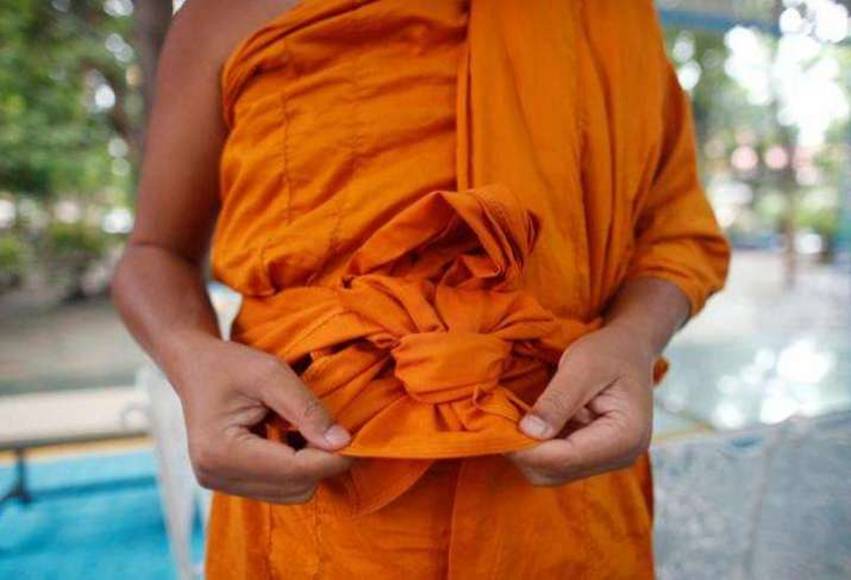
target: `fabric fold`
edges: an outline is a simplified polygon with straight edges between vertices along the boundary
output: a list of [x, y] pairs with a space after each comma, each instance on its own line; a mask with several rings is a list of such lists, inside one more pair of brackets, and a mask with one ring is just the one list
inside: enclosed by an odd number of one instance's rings
[[[434, 459], [465, 457], [514, 451], [535, 444], [516, 427], [528, 405], [522, 395], [551, 375], [564, 348], [577, 337], [599, 326], [599, 320], [588, 323], [557, 318], [521, 288], [523, 265], [535, 246], [540, 221], [507, 187], [495, 185], [459, 192], [437, 191], [424, 196], [377, 230], [351, 257], [337, 286], [283, 288], [270, 297], [246, 297], [233, 331], [233, 338], [276, 354], [295, 367], [308, 363], [300, 378], [317, 394], [337, 421], [353, 433], [353, 442], [341, 453], [372, 460], [354, 464], [347, 487], [360, 512], [380, 507], [412, 485]], [[281, 441], [292, 427], [276, 416], [269, 426], [268, 435]], [[384, 485], [391, 476], [397, 487]]]
[[535, 247], [540, 220], [506, 187], [493, 184], [461, 192], [436, 191], [426, 195], [382, 226], [353, 254], [337, 286], [283, 289], [270, 298], [247, 298], [233, 337], [270, 351], [297, 367], [307, 356], [309, 364], [301, 377], [355, 437], [343, 453], [361, 457], [432, 460], [512, 451], [535, 443], [517, 429], [517, 423], [528, 406], [521, 395], [532, 377], [540, 388], [540, 376], [551, 375], [564, 349], [579, 336], [600, 326], [599, 319], [588, 323], [556, 317], [521, 286], [524, 263]]
[[[379, 228], [351, 257], [337, 285], [330, 287], [300, 287], [280, 290], [271, 297], [246, 298], [233, 337], [274, 353], [295, 367], [308, 362], [300, 378], [317, 394], [337, 421], [353, 433], [353, 442], [340, 453], [356, 457], [394, 460], [395, 480], [412, 484], [432, 460], [509, 452], [536, 444], [516, 427], [531, 398], [543, 386], [542, 377], [550, 377], [564, 349], [578, 337], [600, 326], [600, 319], [586, 323], [557, 317], [521, 287], [523, 268], [536, 243], [540, 219], [504, 186], [488, 185], [461, 192], [430, 192]], [[353, 465], [349, 490], [357, 498], [362, 510], [383, 505], [376, 493], [391, 495], [381, 482], [388, 480], [387, 465], [373, 461]], [[269, 435], [282, 440], [291, 426], [276, 416]], [[407, 485], [392, 491], [402, 493]]]
[[[377, 509], [405, 491], [434, 460], [504, 453], [536, 444], [518, 430], [518, 421], [551, 379], [562, 354], [572, 341], [602, 326], [602, 312], [624, 278], [634, 245], [632, 188], [646, 187], [617, 173], [629, 164], [618, 161], [610, 169], [581, 163], [599, 153], [626, 155], [626, 147], [599, 147], [587, 124], [598, 121], [599, 101], [581, 101], [581, 94], [605, 90], [586, 51], [575, 51], [576, 43], [588, 41], [581, 24], [591, 5], [555, 4], [532, 8], [506, 0], [467, 3], [463, 22], [457, 5], [344, 0], [303, 1], [248, 37], [227, 60], [222, 75], [223, 113], [231, 131], [222, 164], [223, 208], [214, 243], [213, 270], [244, 295], [243, 305], [231, 331], [233, 339], [277, 355], [291, 365], [354, 439], [342, 453], [359, 458], [344, 485], [359, 510]], [[642, 151], [628, 151], [648, 167], [635, 173], [650, 176], [660, 137], [643, 130]], [[291, 426], [274, 416], [267, 426], [268, 437], [283, 439]], [[668, 364], [661, 358], [654, 371], [659, 381]], [[400, 102], [414, 102], [404, 115], [395, 115]], [[417, 75], [414, 85], [401, 80], [409, 72]], [[444, 116], [454, 100], [454, 119]], [[580, 77], [590, 84], [580, 92]]]
[[[228, 57], [221, 72], [222, 112], [228, 132], [220, 163], [220, 208], [211, 254], [214, 276], [244, 296], [230, 336], [285, 360], [354, 438], [342, 452], [357, 458], [349, 472], [321, 481], [312, 500], [284, 506], [217, 492], [213, 503], [209, 573], [215, 577], [511, 577], [652, 578], [652, 483], [648, 454], [630, 467], [558, 487], [534, 487], [500, 454], [536, 443], [518, 431], [517, 421], [547, 386], [566, 347], [603, 324], [601, 317], [626, 279], [647, 274], [670, 281], [690, 295], [694, 311], [723, 284], [729, 252], [699, 184], [685, 96], [667, 59], [652, 1], [522, 2], [511, 0], [300, 0], [244, 39]], [[271, 413], [264, 434], [284, 441], [292, 427]], [[654, 369], [657, 382], [668, 366], [661, 358]], [[375, 545], [387, 549], [388, 558], [374, 558]]]

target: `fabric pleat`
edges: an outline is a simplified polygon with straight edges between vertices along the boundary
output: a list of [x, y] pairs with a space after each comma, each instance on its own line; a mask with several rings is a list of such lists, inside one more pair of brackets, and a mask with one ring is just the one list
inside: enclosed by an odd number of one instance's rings
[[[586, 30], [593, 18], [612, 21], [612, 36], [629, 23], [615, 9], [654, 23], [644, 2], [628, 7], [613, 3], [497, 0], [435, 3], [368, 0], [303, 1], [249, 36], [233, 51], [222, 72], [223, 115], [230, 133], [221, 168], [222, 208], [213, 247], [213, 272], [245, 298], [233, 328], [233, 339], [277, 355], [293, 366], [339, 422], [353, 433], [353, 441], [342, 453], [361, 458], [344, 478], [344, 488], [357, 514], [380, 509], [412, 487], [435, 460], [502, 454], [535, 444], [516, 425], [555, 372], [559, 357], [573, 341], [601, 326], [603, 308], [628, 276], [654, 275], [677, 283], [688, 295], [695, 313], [724, 280], [728, 249], [689, 165], [682, 165], [679, 176], [667, 165], [688, 154], [688, 133], [672, 136], [660, 111], [626, 117], [622, 106], [630, 97], [611, 95], [608, 87], [619, 63], [609, 38], [593, 39]], [[656, 85], [647, 86], [647, 103], [680, 103], [663, 66], [655, 64]], [[677, 189], [685, 200], [680, 217], [643, 212]], [[282, 441], [292, 426], [272, 416], [266, 435]], [[660, 49], [641, 51], [640, 62], [663, 62]], [[655, 378], [660, 379], [668, 364], [660, 359]]]

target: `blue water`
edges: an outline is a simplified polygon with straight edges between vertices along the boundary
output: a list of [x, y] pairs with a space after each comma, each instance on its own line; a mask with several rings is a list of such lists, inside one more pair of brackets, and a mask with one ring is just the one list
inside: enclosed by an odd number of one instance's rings
[[[89, 454], [47, 461], [32, 461], [29, 465], [29, 487], [34, 497], [32, 503], [6, 502], [0, 510], [0, 579], [31, 580], [101, 580], [167, 580], [175, 577], [155, 477], [155, 465], [152, 452], [144, 451], [115, 454]], [[8, 464], [0, 467], [0, 490], [5, 491], [13, 480], [13, 470]], [[199, 530], [195, 538], [194, 553], [201, 554], [203, 539]]]

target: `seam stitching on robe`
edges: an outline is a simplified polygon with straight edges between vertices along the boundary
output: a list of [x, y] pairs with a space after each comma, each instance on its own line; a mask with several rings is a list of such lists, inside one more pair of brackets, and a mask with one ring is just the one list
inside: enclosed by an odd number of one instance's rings
[[[591, 44], [587, 22], [590, 17], [585, 2], [580, 0], [576, 3], [578, 15], [576, 29], [577, 45], [581, 43], [586, 49], [586, 66], [590, 69], [588, 75], [590, 83], [599, 88], [600, 95], [602, 102], [599, 106], [604, 110], [606, 119], [610, 121], [609, 107], [605, 100], [606, 96], [605, 86], [600, 72], [597, 67], [599, 59], [595, 57], [593, 48]], [[577, 125], [580, 132], [580, 139], [579, 144], [582, 158], [591, 147], [589, 143], [590, 121], [589, 104], [584, 101], [577, 106]], [[584, 290], [587, 292], [585, 304], [593, 306], [595, 313], [599, 307], [599, 290], [589, 278], [589, 287]], [[591, 260], [592, 236], [591, 228], [585, 227], [586, 236], [585, 242], [589, 250], [586, 259]], [[580, 162], [580, 182], [584, 188], [586, 180], [590, 179], [585, 172], [587, 165]], [[590, 205], [583, 203], [583, 213], [586, 224], [591, 223], [592, 219], [588, 215]], [[611, 127], [608, 131], [606, 142], [608, 146], [608, 152], [611, 156], [612, 145]], [[610, 189], [614, 190], [614, 177], [611, 175], [611, 185]], [[608, 233], [604, 242], [608, 245]], [[577, 65], [580, 57], [576, 56]], [[614, 200], [613, 190], [610, 194]], [[610, 167], [610, 173], [615, 171]], [[604, 263], [601, 268], [606, 268]], [[576, 84], [578, 88], [578, 78]]]
[[[267, 20], [235, 44], [224, 60], [218, 77], [222, 93], [228, 103], [234, 103], [238, 98], [242, 87], [248, 78], [256, 72], [256, 56], [269, 44], [274, 42], [278, 34], [288, 36], [329, 18], [335, 18], [377, 0], [350, 0], [346, 2], [337, 2], [338, 6], [325, 8], [313, 5], [322, 3], [315, 1], [300, 0]], [[252, 66], [235, 71], [234, 70], [240, 60], [253, 62]], [[295, 19], [295, 23], [287, 22]], [[274, 38], [268, 39], [270, 35]]]
[[325, 543], [323, 542], [322, 523], [325, 515], [320, 503], [323, 498], [323, 489], [317, 489], [312, 500], [313, 504], [314, 522], [314, 538], [317, 548], [317, 556], [316, 569], [313, 576], [317, 579], [322, 578], [322, 574], [325, 561], [329, 559], [325, 553]]
[[[584, 22], [587, 15], [587, 10], [585, 0], [577, 0], [574, 6], [575, 13], [574, 18], [574, 49], [571, 53], [573, 74], [573, 92], [575, 101], [577, 140], [576, 160], [578, 176], [576, 176], [580, 188], [581, 210], [583, 231], [588, 232], [589, 218], [587, 214], [587, 205], [584, 200], [586, 193], [582, 176], [584, 164], [583, 159], [586, 155], [587, 144], [585, 137], [589, 125], [588, 106], [583, 97], [583, 92], [579, 90], [580, 82], [579, 57], [580, 43], [587, 42]], [[587, 478], [579, 481], [579, 496], [582, 500], [579, 510], [582, 529], [588, 540], [580, 543], [581, 556], [584, 562], [588, 562], [589, 552], [590, 536], [587, 532], [588, 528]], [[586, 234], [581, 240], [583, 255], [574, 259], [580, 264], [589, 265], [591, 253], [590, 248], [590, 241]], [[589, 271], [580, 290], [587, 308], [593, 295], [592, 280]], [[587, 309], [583, 314], [583, 319], [587, 314]]]
[[263, 515], [265, 522], [263, 529], [265, 536], [265, 542], [266, 546], [265, 555], [263, 559], [264, 569], [264, 576], [269, 580], [274, 580], [274, 568], [271, 560], [273, 552], [273, 521], [272, 506], [270, 503], [260, 502]]
[[[289, 98], [288, 89], [286, 86], [281, 93], [280, 103], [281, 117], [283, 129], [283, 144], [282, 149], [283, 165], [282, 176], [287, 197], [286, 206], [286, 215], [285, 219], [287, 224], [292, 223], [292, 211], [293, 197], [292, 176], [290, 172], [290, 156], [289, 152], [291, 133], [291, 126], [289, 112]], [[292, 56], [286, 36], [281, 36], [281, 43], [282, 47], [281, 56], [286, 64], [292, 68]], [[272, 233], [268, 234], [271, 238]]]
[[453, 579], [453, 571], [452, 562], [456, 559], [452, 557], [454, 552], [453, 548], [458, 540], [459, 528], [457, 521], [460, 509], [459, 504], [459, 493], [462, 483], [462, 479], [467, 470], [470, 459], [461, 459], [458, 464], [455, 476], [454, 484], [452, 488], [452, 495], [453, 501], [450, 513], [446, 557], [447, 580]]
[[[616, 245], [615, 237], [620, 227], [619, 220], [623, 219], [621, 213], [617, 210], [623, 205], [619, 202], [621, 197], [630, 197], [625, 185], [626, 177], [624, 170], [620, 167], [625, 163], [627, 156], [623, 154], [623, 146], [616, 141], [618, 130], [609, 123], [607, 134], [608, 153], [611, 159], [608, 169], [609, 178], [611, 186], [608, 193], [611, 211], [606, 226], [602, 255], [606, 257], [613, 253], [612, 247]], [[612, 93], [614, 89], [601, 71], [606, 69], [601, 63], [605, 58], [590, 40], [591, 34], [586, 13], [586, 18], [582, 20], [582, 33], [588, 47], [588, 53], [597, 83], [600, 87], [603, 94], [603, 105], [606, 116], [610, 120], [616, 118], [615, 109], [615, 98]], [[603, 273], [603, 280], [599, 287], [592, 289], [592, 296], [595, 309], [602, 308], [612, 297], [604, 295], [604, 288], [610, 285], [606, 281], [611, 272], [610, 260], [605, 259], [600, 266]]]
[[[351, 59], [351, 66], [349, 72], [349, 81], [352, 87], [351, 93], [352, 101], [351, 129], [352, 133], [351, 138], [352, 170], [351, 179], [355, 179], [360, 167], [360, 154], [362, 146], [362, 140], [359, 133], [361, 121], [358, 115], [360, 105], [361, 87], [358, 83], [359, 74], [361, 70], [359, 60], [362, 55], [356, 52]], [[340, 243], [340, 233], [343, 219], [346, 213], [346, 197], [336, 193], [334, 197], [335, 204], [334, 217], [335, 221], [329, 237], [329, 250], [323, 259], [322, 270], [332, 256], [338, 255]], [[362, 18], [355, 9], [360, 6], [360, 2], [354, 0], [350, 15], [352, 22], [352, 29], [357, 31], [356, 36], [363, 33]]]
[[[491, 196], [490, 198], [482, 198], [485, 208], [491, 210], [496, 216], [501, 223], [500, 225], [508, 229], [511, 222], [508, 211], [502, 201]], [[524, 264], [518, 268], [524, 272], [516, 272], [517, 278], [512, 289], [518, 290], [522, 290], [522, 283], [520, 283], [520, 277], [525, 271], [525, 259]], [[511, 258], [516, 260], [515, 248], [514, 244], [509, 244], [512, 254]], [[504, 284], [510, 271], [507, 270], [503, 272], [501, 283]], [[523, 207], [524, 212], [527, 208]]]
[[259, 263], [259, 275], [262, 286], [262, 290], [257, 294], [261, 296], [268, 296], [275, 293], [275, 288], [272, 282], [269, 270], [269, 264], [267, 258], [267, 250], [272, 241], [272, 236], [270, 235], [260, 244], [256, 258]]
[[585, 563], [587, 567], [586, 572], [594, 572], [594, 563], [589, 558], [591, 551], [591, 545], [595, 540], [588, 531], [589, 528], [588, 523], [589, 520], [588, 513], [589, 506], [588, 505], [589, 498], [586, 483], [587, 477], [574, 483], [579, 486], [578, 495], [581, 499], [579, 512], [581, 521], [582, 532], [586, 535], [587, 541], [581, 543], [581, 562]]
[[[585, 4], [583, 0], [578, 0], [573, 5], [574, 15], [573, 38], [574, 48], [569, 53], [570, 67], [574, 72], [571, 78], [574, 112], [575, 110], [574, 127], [576, 134], [572, 149], [574, 166], [573, 181], [578, 186], [579, 212], [569, 212], [567, 217], [575, 232], [569, 238], [576, 250], [573, 254], [573, 266], [581, 275], [582, 281], [576, 288], [580, 295], [580, 302], [587, 305], [591, 303], [592, 283], [589, 268], [591, 251], [588, 233], [590, 220], [587, 214], [588, 206], [585, 202], [586, 191], [584, 186], [583, 173], [586, 142], [584, 140], [588, 123], [586, 102], [583, 97], [585, 91], [580, 89], [580, 83], [579, 48], [584, 34], [583, 21], [585, 17]], [[587, 318], [588, 309], [582, 311], [582, 318]], [[586, 232], [585, 236], [580, 232]]]
[[469, 117], [470, 87], [469, 77], [470, 71], [469, 28], [469, 11], [468, 9], [467, 24], [468, 31], [462, 45], [460, 57], [456, 74], [455, 115], [455, 153], [456, 185], [457, 191], [464, 191], [470, 188], [471, 180], [470, 155], [471, 124]]

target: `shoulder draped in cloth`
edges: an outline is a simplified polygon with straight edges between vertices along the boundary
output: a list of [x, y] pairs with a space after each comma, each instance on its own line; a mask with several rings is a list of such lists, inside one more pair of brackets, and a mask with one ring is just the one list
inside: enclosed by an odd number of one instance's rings
[[[600, 327], [602, 311], [624, 280], [645, 275], [667, 279], [686, 292], [694, 315], [725, 280], [729, 250], [697, 179], [691, 111], [665, 55], [651, 2], [515, 0], [432, 1], [304, 0], [245, 38], [226, 61], [221, 77], [223, 114], [230, 133], [221, 160], [221, 210], [211, 255], [216, 276], [245, 296], [233, 328], [233, 339], [275, 354], [292, 365], [354, 439], [342, 453], [360, 458], [349, 473], [323, 485], [322, 498], [354, 517], [378, 516], [412, 489], [437, 459], [464, 459], [455, 488], [442, 493], [489, 496], [465, 481], [492, 470], [510, 478], [500, 454], [535, 444], [517, 429], [518, 420], [547, 384], [564, 349], [576, 338]], [[558, 490], [534, 489], [513, 478], [487, 508], [499, 512], [502, 502], [522, 502], [544, 523], [558, 517]], [[211, 534], [261, 525], [258, 503], [217, 495]], [[595, 487], [602, 505], [648, 504], [648, 493], [629, 492], [608, 482]], [[281, 440], [289, 426], [278, 417], [267, 424], [267, 436]], [[266, 533], [276, 517], [267, 510], [312, 509], [275, 506], [266, 510]], [[241, 500], [242, 520], [223, 505]], [[655, 373], [660, 379], [668, 364], [661, 358]], [[515, 540], [529, 558], [530, 545]]]

